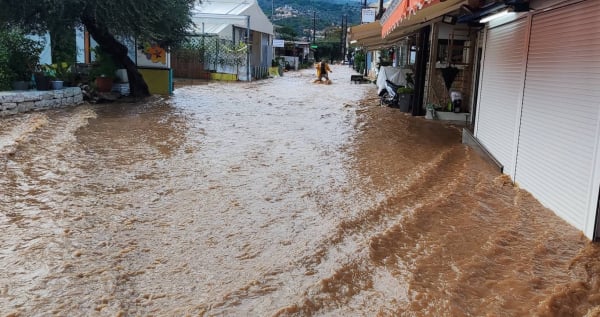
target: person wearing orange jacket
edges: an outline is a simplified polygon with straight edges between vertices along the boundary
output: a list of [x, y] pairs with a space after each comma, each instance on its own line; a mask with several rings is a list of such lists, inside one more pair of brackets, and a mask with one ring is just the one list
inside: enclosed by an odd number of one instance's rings
[[324, 60], [316, 64], [316, 69], [317, 77], [318, 81], [322, 81], [323, 76], [326, 80], [326, 82], [329, 82], [328, 72], [332, 72], [328, 64]]

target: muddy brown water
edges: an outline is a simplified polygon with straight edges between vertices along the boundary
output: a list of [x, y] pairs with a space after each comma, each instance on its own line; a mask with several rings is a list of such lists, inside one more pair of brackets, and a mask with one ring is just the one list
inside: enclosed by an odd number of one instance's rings
[[171, 98], [155, 97], [143, 102], [94, 105], [0, 118], [0, 316], [501, 316], [600, 316], [600, 248], [497, 172], [469, 148], [460, 143], [461, 126], [412, 117], [393, 109], [378, 106], [373, 85], [351, 85], [349, 68], [333, 67], [332, 86], [312, 84], [313, 71], [287, 72], [284, 77], [248, 83], [217, 83], [179, 88]]

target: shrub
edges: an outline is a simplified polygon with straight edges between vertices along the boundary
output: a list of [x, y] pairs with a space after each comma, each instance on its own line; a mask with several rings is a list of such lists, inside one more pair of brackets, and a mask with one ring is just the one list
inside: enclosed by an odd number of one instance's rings
[[397, 89], [397, 93], [400, 94], [410, 94], [414, 93], [414, 89], [409, 87], [401, 87]]
[[4, 74], [0, 75], [4, 80], [15, 81], [30, 81], [33, 74], [39, 63], [39, 57], [43, 49], [44, 44], [27, 37], [25, 33], [20, 30], [15, 28], [11, 29], [4, 28], [0, 28], [0, 45], [3, 49], [0, 53], [0, 69]]
[[92, 81], [99, 77], [105, 77], [114, 78], [116, 77], [115, 73], [118, 67], [111, 56], [100, 48], [100, 46], [96, 46], [93, 50], [95, 54], [95, 61], [89, 74]]
[[5, 90], [10, 90], [11, 88], [12, 75], [11, 72], [12, 72], [9, 66], [9, 56], [8, 49], [4, 45], [0, 45], [0, 91]]

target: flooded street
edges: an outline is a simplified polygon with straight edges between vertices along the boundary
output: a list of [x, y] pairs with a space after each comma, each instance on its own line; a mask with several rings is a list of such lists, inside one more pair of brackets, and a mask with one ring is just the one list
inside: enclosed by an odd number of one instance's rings
[[334, 65], [331, 85], [312, 84], [313, 70], [285, 73], [284, 77], [246, 83], [215, 83], [178, 88], [172, 97], [154, 97], [145, 102], [92, 105], [0, 118], [0, 316], [498, 316], [600, 316], [600, 248], [493, 169], [473, 150], [460, 143], [462, 127], [412, 116], [391, 108], [379, 107], [375, 85], [351, 85], [351, 69]]

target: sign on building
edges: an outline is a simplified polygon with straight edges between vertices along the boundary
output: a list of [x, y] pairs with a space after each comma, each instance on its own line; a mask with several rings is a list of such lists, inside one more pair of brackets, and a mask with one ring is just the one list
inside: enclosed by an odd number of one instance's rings
[[170, 55], [166, 49], [162, 47], [155, 43], [146, 42], [140, 43], [138, 41], [137, 58], [137, 65], [141, 67], [156, 68], [170, 68]]
[[362, 20], [361, 18], [362, 23], [370, 23], [375, 21], [376, 12], [377, 10], [373, 8], [365, 8], [367, 9], [362, 9]]
[[284, 42], [286, 41], [279, 39], [273, 39], [273, 47], [284, 47]]

